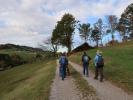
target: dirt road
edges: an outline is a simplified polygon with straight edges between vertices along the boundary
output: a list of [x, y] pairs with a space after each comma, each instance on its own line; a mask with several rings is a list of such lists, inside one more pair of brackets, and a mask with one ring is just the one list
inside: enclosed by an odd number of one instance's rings
[[[97, 80], [95, 80], [93, 79], [94, 75], [91, 71], [89, 74], [89, 77], [87, 77], [83, 76], [84, 80], [85, 78], [89, 84], [90, 85], [94, 87], [97, 92], [98, 97], [102, 100], [133, 100], [133, 96], [128, 94], [120, 88], [117, 87], [113, 85], [108, 81], [100, 82]], [[70, 62], [70, 63], [78, 72], [82, 74], [82, 67], [80, 65]]]
[[81, 100], [79, 94], [80, 94], [76, 88], [75, 84], [74, 83], [73, 78], [70, 76], [69, 76], [66, 78], [65, 79], [63, 82], [59, 76], [59, 66], [57, 61], [57, 67], [56, 74], [52, 87], [50, 96], [50, 100]]

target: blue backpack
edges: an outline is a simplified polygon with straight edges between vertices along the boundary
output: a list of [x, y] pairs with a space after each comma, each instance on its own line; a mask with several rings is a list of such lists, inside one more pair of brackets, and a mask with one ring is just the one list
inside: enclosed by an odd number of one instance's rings
[[62, 57], [60, 61], [61, 64], [64, 65], [66, 64], [66, 58], [64, 57]]
[[88, 63], [89, 59], [88, 56], [84, 56], [83, 58], [83, 62], [86, 63]]
[[98, 56], [98, 63], [97, 61], [98, 66], [104, 66], [104, 61], [102, 56]]

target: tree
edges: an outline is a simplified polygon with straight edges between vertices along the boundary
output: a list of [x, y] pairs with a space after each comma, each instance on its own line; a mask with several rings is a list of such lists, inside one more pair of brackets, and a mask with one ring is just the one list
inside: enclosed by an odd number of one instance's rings
[[94, 29], [92, 31], [91, 36], [92, 40], [96, 42], [96, 43], [97, 48], [99, 43], [100, 37], [99, 30], [97, 26], [95, 25], [94, 24]]
[[58, 43], [57, 45], [54, 41], [54, 38], [52, 37], [50, 37], [48, 38], [44, 41], [43, 40], [43, 44], [41, 45], [40, 45], [42, 49], [46, 51], [50, 51], [54, 53], [55, 56], [58, 49]]
[[76, 21], [74, 17], [72, 16], [74, 15], [72, 15], [68, 13], [69, 14], [66, 14], [62, 17], [60, 21], [58, 21], [57, 25], [56, 30], [58, 30], [58, 34], [60, 35], [59, 40], [59, 41], [62, 46], [66, 46], [68, 48], [68, 52], [71, 52], [72, 39], [73, 41], [72, 36], [73, 36], [76, 24]]
[[58, 49], [58, 42], [57, 44], [52, 36], [51, 41], [51, 43], [52, 49], [54, 53], [55, 55]]
[[111, 15], [107, 16], [107, 19], [109, 27], [112, 37], [112, 41], [114, 41], [114, 32], [116, 31], [117, 25], [117, 17], [114, 15]]
[[81, 39], [82, 37], [86, 43], [87, 42], [89, 35], [90, 37], [90, 33], [91, 27], [90, 29], [90, 24], [88, 22], [87, 24], [83, 23], [84, 24], [79, 24], [79, 28], [78, 28]]
[[100, 17], [96, 23], [95, 24], [95, 28], [96, 26], [98, 31], [99, 31], [98, 35], [100, 40], [101, 40], [101, 45], [103, 46], [102, 40], [103, 38], [104, 33], [103, 28], [104, 30], [103, 22], [101, 18]]
[[58, 30], [57, 26], [56, 26], [52, 33], [51, 42], [54, 53], [56, 53], [58, 49], [58, 45], [60, 44], [60, 35], [58, 34]]
[[118, 25], [118, 30], [120, 31], [123, 36], [123, 37], [127, 35], [129, 35], [132, 39], [133, 37], [132, 38], [133, 34], [133, 3], [131, 3], [125, 10], [121, 15], [121, 19], [120, 17]]
[[122, 16], [121, 14], [121, 19], [120, 17], [118, 25], [117, 30], [121, 33], [119, 34], [123, 36], [123, 39], [121, 40], [126, 40], [126, 38], [125, 38], [127, 34], [128, 29], [126, 27], [125, 23], [126, 21], [124, 13]]

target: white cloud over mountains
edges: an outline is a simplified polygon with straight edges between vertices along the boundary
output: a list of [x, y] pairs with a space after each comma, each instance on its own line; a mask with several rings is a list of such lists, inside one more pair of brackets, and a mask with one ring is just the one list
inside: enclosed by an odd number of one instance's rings
[[114, 14], [118, 16], [119, 17], [124, 10], [129, 4], [133, 2], [133, 0], [4, 0], [0, 0], [0, 43], [12, 43], [31, 46], [36, 46], [49, 36], [50, 36], [53, 29], [57, 21], [61, 18], [64, 13], [69, 13], [73, 14], [76, 18], [77, 19], [83, 22], [84, 22], [88, 21], [89, 17], [102, 17], [109, 14]]

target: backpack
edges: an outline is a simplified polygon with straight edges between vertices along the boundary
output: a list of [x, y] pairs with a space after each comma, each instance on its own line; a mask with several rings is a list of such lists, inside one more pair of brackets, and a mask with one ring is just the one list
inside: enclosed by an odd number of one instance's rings
[[60, 63], [63, 65], [67, 64], [66, 63], [66, 58], [64, 57], [62, 57]]
[[88, 63], [89, 59], [89, 57], [88, 56], [84, 56], [83, 58], [83, 62], [86, 63]]
[[97, 61], [98, 66], [104, 66], [104, 61], [102, 56], [98, 56], [98, 63]]

